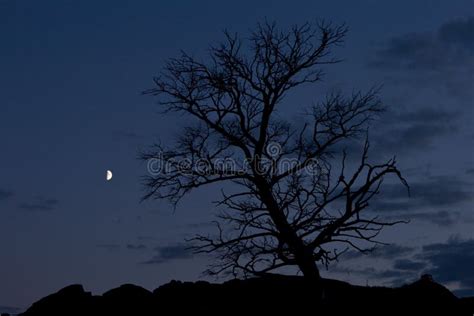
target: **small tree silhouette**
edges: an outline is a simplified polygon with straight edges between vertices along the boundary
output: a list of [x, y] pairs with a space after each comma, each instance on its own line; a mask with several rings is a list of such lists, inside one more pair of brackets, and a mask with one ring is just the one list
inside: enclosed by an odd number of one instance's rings
[[[319, 281], [318, 261], [326, 265], [339, 257], [341, 253], [352, 247], [362, 252], [371, 251], [381, 228], [399, 223], [382, 221], [375, 216], [365, 215], [371, 199], [379, 193], [382, 181], [386, 175], [393, 174], [408, 187], [393, 158], [381, 164], [368, 163], [369, 142], [366, 136], [359, 165], [348, 176], [345, 151], [339, 157], [335, 152], [343, 140], [357, 139], [366, 135], [368, 123], [383, 110], [377, 89], [345, 97], [339, 93], [330, 94], [307, 113], [307, 123], [296, 126], [275, 115], [288, 92], [299, 86], [318, 82], [323, 75], [321, 66], [339, 62], [328, 57], [332, 47], [341, 43], [346, 33], [346, 26], [333, 26], [325, 22], [315, 25], [308, 23], [281, 32], [274, 24], [266, 23], [258, 26], [249, 39], [242, 40], [236, 35], [225, 32], [225, 43], [210, 48], [210, 62], [201, 62], [183, 52], [180, 57], [169, 61], [160, 76], [154, 79], [155, 87], [143, 93], [159, 96], [159, 101], [165, 111], [174, 111], [191, 117], [196, 124], [185, 128], [174, 148], [165, 148], [158, 144], [142, 155], [143, 159], [157, 162], [166, 167], [146, 177], [145, 184], [148, 190], [144, 198], [169, 199], [174, 205], [192, 189], [215, 183], [231, 182], [233, 193], [222, 192], [222, 197], [217, 203], [224, 209], [217, 224], [218, 233], [214, 236], [197, 235], [194, 240], [196, 252], [217, 253], [219, 260], [206, 271], [211, 274], [230, 273], [237, 275], [263, 275], [287, 266], [296, 266], [306, 278]], [[342, 161], [339, 172], [333, 172], [334, 160]], [[249, 44], [244, 50], [243, 42]]]

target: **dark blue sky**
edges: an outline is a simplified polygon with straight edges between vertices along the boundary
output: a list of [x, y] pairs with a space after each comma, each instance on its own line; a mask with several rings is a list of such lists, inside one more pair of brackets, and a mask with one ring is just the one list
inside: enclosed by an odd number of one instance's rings
[[[70, 283], [81, 283], [96, 294], [126, 282], [138, 284], [151, 289], [173, 278], [193, 280], [199, 278], [206, 265], [206, 258], [194, 257], [182, 251], [185, 236], [205, 228], [215, 210], [210, 203], [217, 192], [205, 189], [190, 195], [174, 213], [167, 204], [155, 202], [138, 203], [143, 192], [138, 178], [146, 172], [146, 166], [137, 160], [137, 152], [158, 138], [171, 143], [182, 118], [159, 115], [153, 99], [139, 94], [152, 85], [152, 76], [158, 73], [166, 59], [177, 55], [181, 49], [201, 57], [209, 44], [219, 41], [225, 28], [245, 34], [258, 22], [266, 18], [283, 26], [323, 18], [338, 23], [345, 22], [350, 29], [345, 44], [334, 53], [346, 61], [328, 69], [324, 84], [291, 97], [290, 102], [310, 102], [318, 99], [327, 88], [357, 89], [383, 83], [382, 97], [391, 109], [378, 127], [374, 142], [379, 154], [396, 152], [415, 193], [409, 201], [394, 188], [381, 206], [392, 217], [407, 216], [413, 223], [385, 232], [383, 239], [397, 244], [371, 258], [348, 257], [346, 266], [342, 264], [323, 274], [359, 283], [390, 284], [417, 277], [421, 270], [432, 272], [436, 279], [462, 295], [474, 293], [473, 194], [473, 143], [474, 3], [470, 1], [330, 1], [244, 1], [229, 3], [222, 1], [105, 1], [28, 1], [0, 0], [0, 306], [25, 307], [33, 301]], [[114, 180], [105, 182], [106, 169], [113, 169]], [[452, 275], [452, 259], [458, 262], [458, 274]]]

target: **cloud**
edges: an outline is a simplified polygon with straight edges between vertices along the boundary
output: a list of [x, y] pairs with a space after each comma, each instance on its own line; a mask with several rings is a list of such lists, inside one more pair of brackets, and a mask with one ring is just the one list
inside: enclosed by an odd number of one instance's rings
[[7, 200], [11, 198], [14, 194], [14, 192], [7, 190], [0, 189], [0, 201]]
[[[365, 276], [380, 281], [387, 281], [394, 286], [406, 283], [419, 277], [419, 275], [427, 273], [431, 274], [436, 282], [439, 282], [447, 286], [451, 284], [459, 284], [461, 288], [453, 290], [458, 296], [474, 295], [474, 261], [474, 239], [462, 239], [458, 237], [452, 237], [444, 243], [435, 243], [422, 246], [421, 250], [410, 257], [402, 258], [397, 258], [397, 256], [382, 256], [391, 261], [391, 268], [384, 270], [379, 270], [369, 267], [362, 269], [353, 269], [345, 267], [342, 268], [338, 267], [336, 272], [352, 273]], [[397, 251], [402, 255], [409, 255], [413, 253], [413, 247], [410, 251]]]
[[393, 108], [386, 112], [373, 129], [378, 132], [372, 136], [372, 140], [374, 149], [371, 153], [383, 155], [387, 154], [391, 156], [395, 154], [419, 153], [422, 150], [434, 148], [440, 138], [457, 132], [459, 128], [458, 124], [459, 118], [463, 116], [460, 111], [451, 110], [447, 110], [437, 107], [431, 107], [421, 106], [408, 109]]
[[127, 244], [126, 247], [127, 249], [132, 250], [142, 250], [147, 249], [147, 246], [143, 244]]
[[[355, 256], [343, 257], [347, 260], [330, 267], [329, 272], [334, 273], [362, 277], [373, 283], [391, 286], [399, 286], [413, 282], [420, 276], [428, 264], [422, 260], [415, 260], [411, 258], [417, 248], [398, 245], [391, 245], [377, 248], [379, 250], [367, 255], [354, 252]], [[374, 262], [373, 259], [381, 259], [385, 260], [383, 264], [376, 264], [377, 268], [373, 267]], [[354, 264], [353, 259], [361, 259], [358, 264]]]
[[455, 236], [442, 243], [434, 243], [425, 245], [420, 248], [414, 248], [397, 245], [385, 247], [381, 247], [379, 251], [374, 253], [374, 258], [380, 258], [388, 260], [382, 267], [377, 269], [370, 266], [372, 262], [365, 260], [362, 269], [353, 263], [352, 259], [359, 259], [363, 257], [370, 259], [371, 255], [365, 256], [359, 254], [352, 256], [345, 256], [344, 259], [348, 260], [330, 267], [329, 272], [361, 276], [378, 283], [383, 283], [393, 286], [398, 286], [409, 283], [419, 278], [419, 276], [427, 273], [432, 275], [435, 281], [443, 284], [446, 286], [456, 285], [452, 292], [459, 296], [474, 296], [474, 248], [474, 239], [463, 239]]
[[170, 261], [178, 259], [187, 259], [192, 257], [192, 252], [187, 245], [181, 244], [166, 246], [159, 246], [154, 249], [157, 253], [149, 260], [141, 263], [143, 264], [161, 264]]
[[346, 260], [354, 259], [363, 258], [391, 259], [400, 257], [412, 253], [416, 248], [411, 247], [394, 244], [389, 244], [391, 245], [386, 245], [378, 246], [371, 252], [365, 254], [358, 251], [352, 250], [347, 252], [343, 255]]
[[424, 123], [428, 122], [433, 123], [439, 123], [440, 118], [443, 118], [443, 121], [453, 122], [459, 115], [459, 113], [448, 111], [444, 109], [428, 107], [421, 107], [414, 110], [404, 111], [401, 113], [397, 114], [394, 118], [395, 121], [400, 121], [406, 123]]
[[405, 219], [409, 218], [411, 220], [416, 220], [433, 223], [441, 227], [451, 226], [455, 224], [460, 222], [460, 220], [465, 219], [460, 212], [454, 211], [438, 211], [434, 212], [410, 212], [409, 214], [398, 216], [399, 219]]
[[474, 54], [474, 16], [463, 19], [454, 20], [441, 25], [437, 31], [433, 32], [407, 34], [392, 38], [377, 50], [375, 58], [368, 64], [372, 67], [387, 69], [395, 69], [437, 71], [442, 71], [453, 68], [459, 68], [463, 65], [469, 64], [472, 65]]
[[471, 85], [473, 79], [472, 74], [474, 70], [474, 16], [453, 20], [441, 25], [438, 29], [431, 32], [404, 34], [390, 39], [378, 47], [368, 64], [370, 68], [382, 71], [388, 81], [397, 84], [403, 85], [406, 95], [411, 91], [411, 98], [421, 94], [421, 89], [427, 89], [439, 96], [444, 94], [450, 97], [450, 101], [454, 100], [463, 103], [465, 107], [470, 108], [473, 92]]
[[[432, 106], [419, 105], [405, 108], [401, 106], [387, 108], [387, 111], [382, 114], [380, 118], [372, 123], [369, 133], [370, 147], [369, 156], [374, 159], [383, 160], [393, 157], [395, 154], [405, 156], [421, 153], [426, 150], [436, 149], [439, 145], [444, 143], [444, 138], [451, 137], [461, 130], [459, 122], [463, 116], [462, 111], [453, 109], [446, 110], [439, 106]], [[360, 140], [355, 140], [351, 139], [350, 141], [342, 141], [335, 146], [335, 152], [341, 152], [344, 148], [349, 155], [349, 159], [359, 162], [364, 143]]]
[[402, 217], [408, 219], [412, 219], [428, 221], [441, 226], [447, 226], [452, 225], [464, 218], [462, 213], [457, 210], [464, 204], [471, 203], [474, 199], [474, 193], [467, 188], [472, 188], [472, 184], [456, 176], [428, 176], [423, 180], [419, 180], [414, 182], [410, 182], [410, 196], [408, 196], [406, 189], [402, 185], [388, 184], [382, 187], [383, 200], [374, 201], [373, 210], [385, 212], [393, 212], [396, 218]]
[[384, 283], [393, 286], [399, 286], [403, 284], [410, 283], [411, 281], [416, 279], [416, 275], [411, 271], [402, 270], [396, 269], [378, 269], [371, 267], [361, 268], [357, 268], [337, 266], [330, 268], [330, 272], [341, 274], [354, 275], [361, 276], [373, 282]]
[[33, 200], [33, 201], [20, 204], [18, 208], [29, 211], [50, 211], [54, 210], [57, 206], [59, 202], [58, 200], [53, 198], [38, 197]]
[[11, 315], [18, 314], [21, 310], [21, 309], [16, 307], [8, 306], [1, 306], [0, 304], [0, 313], [3, 314], [3, 313], [8, 314], [13, 314]]
[[394, 261], [393, 267], [396, 269], [406, 271], [413, 271], [417, 272], [420, 271], [426, 267], [426, 263], [424, 262], [416, 261], [408, 259], [399, 259]]
[[451, 237], [446, 243], [436, 243], [423, 246], [422, 251], [416, 258], [426, 261], [431, 267], [426, 271], [433, 275], [434, 279], [439, 282], [446, 284], [457, 282], [461, 285], [461, 289], [454, 291], [459, 295], [474, 295], [474, 239], [468, 239], [464, 240], [457, 237]]
[[471, 183], [465, 181], [458, 177], [452, 176], [433, 176], [424, 182], [421, 181], [413, 183], [411, 191], [414, 197], [421, 206], [431, 206], [435, 205], [445, 207], [455, 206], [465, 202], [469, 202], [473, 200], [473, 192], [469, 191], [465, 188], [471, 188]]

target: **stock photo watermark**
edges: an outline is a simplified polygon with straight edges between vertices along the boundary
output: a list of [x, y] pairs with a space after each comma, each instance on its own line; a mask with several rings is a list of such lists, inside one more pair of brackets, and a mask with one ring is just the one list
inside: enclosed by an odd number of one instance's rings
[[317, 174], [322, 170], [316, 158], [310, 158], [303, 161], [295, 157], [284, 157], [282, 146], [278, 143], [272, 142], [265, 147], [265, 154], [261, 158], [257, 156], [250, 158], [237, 159], [228, 157], [224, 158], [203, 158], [175, 157], [177, 156], [167, 157], [163, 152], [159, 152], [156, 157], [147, 159], [147, 173], [152, 176], [157, 176], [165, 174], [179, 174], [185, 176], [189, 175], [201, 176], [224, 175], [244, 175], [250, 173], [260, 175], [264, 175], [294, 171], [299, 173], [303, 172], [309, 175], [313, 175]]

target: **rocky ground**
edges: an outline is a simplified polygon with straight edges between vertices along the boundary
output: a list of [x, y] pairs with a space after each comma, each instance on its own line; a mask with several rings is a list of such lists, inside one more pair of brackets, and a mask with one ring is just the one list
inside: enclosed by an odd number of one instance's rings
[[355, 286], [341, 281], [324, 279], [321, 287], [316, 287], [300, 277], [273, 276], [243, 280], [233, 280], [220, 284], [214, 284], [206, 282], [185, 282], [173, 281], [158, 288], [152, 292], [137, 286], [129, 284], [111, 290], [99, 296], [86, 292], [81, 285], [71, 285], [34, 303], [22, 316], [46, 316], [59, 315], [63, 316], [92, 315], [167, 315], [171, 312], [175, 313], [210, 314], [259, 313], [273, 313], [294, 315], [297, 311], [317, 315], [361, 314], [368, 315], [410, 315], [414, 314], [425, 315], [474, 315], [474, 298], [459, 299], [447, 289], [427, 276], [414, 283], [397, 288]]

